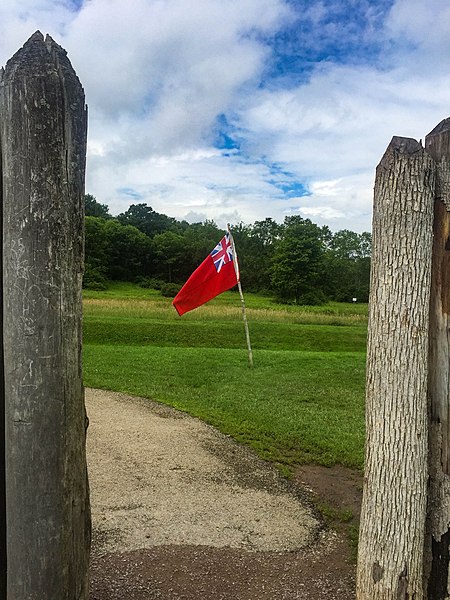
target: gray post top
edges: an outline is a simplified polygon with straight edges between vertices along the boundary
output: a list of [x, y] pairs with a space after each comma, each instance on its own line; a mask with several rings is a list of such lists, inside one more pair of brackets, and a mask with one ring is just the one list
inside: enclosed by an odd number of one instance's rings
[[45, 38], [41, 31], [36, 31], [14, 55], [7, 62], [5, 68], [0, 69], [0, 84], [6, 85], [14, 79], [18, 75], [29, 76], [47, 76], [53, 70], [68, 79], [72, 79], [82, 92], [84, 97], [84, 92], [81, 84], [67, 56], [67, 52], [47, 34]]

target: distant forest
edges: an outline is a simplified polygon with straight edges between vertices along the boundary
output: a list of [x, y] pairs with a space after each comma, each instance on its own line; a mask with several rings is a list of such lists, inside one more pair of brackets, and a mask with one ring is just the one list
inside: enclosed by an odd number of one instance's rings
[[[371, 234], [367, 232], [359, 234], [346, 229], [334, 233], [326, 226], [321, 227], [309, 220], [296, 215], [286, 217], [282, 225], [270, 218], [249, 225], [242, 223], [232, 227], [240, 268], [243, 291], [259, 292], [270, 295], [280, 302], [302, 304], [320, 304], [329, 300], [366, 302], [368, 298], [370, 269]], [[85, 269], [83, 287], [91, 289], [106, 289], [109, 280], [132, 281], [146, 287], [158, 289], [165, 295], [173, 295], [225, 234], [212, 220], [191, 224], [156, 212], [147, 204], [133, 204], [126, 211], [114, 217], [110, 215], [108, 206], [97, 201], [94, 196], [87, 194], [85, 198]]]

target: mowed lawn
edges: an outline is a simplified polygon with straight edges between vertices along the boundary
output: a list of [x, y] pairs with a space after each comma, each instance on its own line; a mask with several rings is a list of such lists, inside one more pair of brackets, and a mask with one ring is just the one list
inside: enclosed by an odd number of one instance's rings
[[115, 284], [105, 292], [84, 292], [84, 380], [86, 386], [115, 390], [153, 399], [170, 405], [200, 418], [255, 449], [262, 457], [273, 461], [286, 471], [294, 464], [309, 462], [330, 465], [337, 463], [362, 469], [364, 438], [364, 396], [367, 305], [330, 304], [324, 307], [285, 307], [260, 296], [246, 294], [247, 312], [254, 354], [254, 370], [248, 367], [246, 346], [239, 295], [234, 292], [226, 293], [204, 306], [179, 318], [170, 301], [156, 292], [128, 284]]

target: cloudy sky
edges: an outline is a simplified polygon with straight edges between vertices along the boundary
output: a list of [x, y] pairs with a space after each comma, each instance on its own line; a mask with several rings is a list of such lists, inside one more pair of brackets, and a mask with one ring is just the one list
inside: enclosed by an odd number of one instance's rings
[[393, 134], [422, 139], [439, 122], [450, 115], [450, 0], [19, 0], [0, 1], [0, 63], [4, 64], [36, 29], [49, 34], [65, 48], [84, 87], [89, 108], [89, 132], [86, 191], [110, 207], [112, 214], [125, 211], [131, 203], [147, 203], [157, 211], [192, 222], [214, 219], [221, 227], [228, 221], [249, 223], [269, 217], [281, 222], [285, 216], [299, 214], [335, 231], [345, 228], [357, 231], [370, 230], [374, 170]]

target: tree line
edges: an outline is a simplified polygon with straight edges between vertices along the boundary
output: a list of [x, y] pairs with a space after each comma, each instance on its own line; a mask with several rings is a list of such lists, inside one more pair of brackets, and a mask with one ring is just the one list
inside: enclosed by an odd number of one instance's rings
[[[369, 291], [371, 234], [367, 232], [359, 234], [346, 229], [332, 233], [327, 226], [320, 227], [308, 219], [297, 215], [286, 217], [282, 225], [270, 218], [249, 225], [240, 223], [232, 228], [237, 250], [243, 287], [248, 291], [266, 293], [285, 303], [318, 304], [330, 299], [340, 301], [367, 301]], [[133, 204], [124, 212], [112, 218], [107, 205], [99, 203], [91, 194], [85, 194], [85, 260], [84, 287], [94, 289], [106, 289], [109, 280], [133, 281], [145, 286], [160, 289], [168, 295], [173, 295], [225, 234], [212, 220], [192, 224], [158, 213], [146, 204]]]

